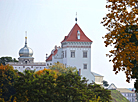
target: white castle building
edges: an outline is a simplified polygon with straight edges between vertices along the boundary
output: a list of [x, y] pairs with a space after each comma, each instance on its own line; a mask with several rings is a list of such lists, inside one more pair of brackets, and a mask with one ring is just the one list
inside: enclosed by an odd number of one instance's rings
[[24, 47], [20, 49], [19, 54], [20, 57], [18, 58], [19, 60], [19, 62], [7, 62], [7, 64], [11, 65], [16, 69], [21, 72], [22, 72], [25, 70], [36, 70], [36, 71], [44, 69], [49, 67], [49, 65], [53, 65], [53, 64], [58, 62], [63, 63], [66, 67], [70, 66], [75, 67], [78, 69], [79, 75], [86, 78], [87, 79], [89, 79], [88, 83], [90, 83], [94, 82], [101, 85], [103, 84], [103, 76], [100, 75], [96, 73], [92, 72], [91, 71], [91, 48], [92, 40], [89, 39], [84, 33], [78, 25], [77, 22], [67, 36], [66, 35], [63, 41], [61, 41], [61, 47], [59, 47], [55, 46], [55, 47], [51, 52], [51, 54], [47, 57], [46, 58], [46, 62], [34, 62], [34, 58], [32, 57], [33, 53], [33, 50], [27, 46], [27, 37], [25, 37], [25, 45]]
[[63, 41], [61, 41], [61, 47], [59, 47], [55, 46], [55, 49], [52, 50], [50, 55], [46, 58], [46, 67], [50, 66], [48, 65], [53, 65], [53, 64], [58, 62], [63, 63], [66, 67], [69, 66], [76, 67], [78, 69], [79, 73], [81, 76], [87, 78], [85, 79], [89, 79], [88, 83], [90, 83], [94, 82], [101, 85], [104, 83], [102, 83], [103, 79], [103, 76], [100, 75], [93, 72], [91, 72], [91, 46], [92, 42], [84, 33], [78, 25], [77, 22], [67, 36], [66, 35]]
[[19, 56], [18, 60], [19, 58], [19, 62], [9, 62], [5, 63], [13, 66], [16, 71], [16, 68], [19, 72], [23, 72], [25, 70], [37, 70], [35, 71], [41, 70], [45, 68], [46, 68], [46, 62], [34, 62], [34, 58], [32, 57], [33, 53], [33, 50], [27, 46], [27, 37], [25, 37], [25, 46], [24, 47], [20, 49], [19, 54], [20, 58]]

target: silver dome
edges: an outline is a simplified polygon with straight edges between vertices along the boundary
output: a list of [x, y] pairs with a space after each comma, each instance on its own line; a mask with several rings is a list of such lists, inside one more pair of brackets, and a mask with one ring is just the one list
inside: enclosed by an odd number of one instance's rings
[[27, 46], [27, 37], [25, 37], [25, 46], [24, 47], [20, 49], [19, 54], [20, 57], [32, 57], [33, 53], [33, 50]]

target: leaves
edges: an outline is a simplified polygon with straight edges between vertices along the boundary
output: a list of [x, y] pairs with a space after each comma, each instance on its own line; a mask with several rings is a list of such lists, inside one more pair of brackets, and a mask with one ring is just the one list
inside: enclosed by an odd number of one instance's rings
[[77, 74], [78, 71], [77, 71], [76, 67], [67, 67], [63, 64], [58, 62], [59, 63], [54, 63], [54, 65], [50, 66], [49, 69], [54, 70], [55, 70], [60, 73], [67, 73], [65, 74], [72, 72], [75, 74]]
[[18, 62], [14, 57], [12, 60], [12, 57], [1, 57], [0, 60], [0, 64], [6, 65], [6, 62]]
[[101, 101], [106, 102], [106, 101], [110, 102], [111, 98], [110, 93], [110, 91], [100, 87], [100, 85], [95, 85], [97, 84], [91, 85], [93, 84], [87, 84], [87, 82], [86, 78], [81, 78], [78, 74], [71, 71], [63, 73], [58, 74], [58, 70], [56, 73], [54, 70], [48, 69], [41, 70], [37, 72], [32, 71], [28, 70], [25, 70], [23, 73], [19, 72], [17, 73], [14, 69], [13, 71], [13, 67], [8, 65], [5, 66], [1, 65], [0, 68], [0, 78], [1, 76], [0, 85], [0, 101], [5, 102], [5, 101], [20, 102], [60, 102], [62, 99], [62, 102], [82, 102], [80, 101], [87, 102], [97, 102]]
[[111, 45], [114, 47], [113, 50], [109, 51], [110, 55], [109, 53], [108, 56], [110, 59], [111, 60], [108, 60], [113, 62], [113, 72], [114, 70], [116, 75], [120, 70], [121, 70], [125, 72], [127, 80], [125, 81], [129, 82], [131, 78], [138, 78], [137, 73], [138, 75], [138, 63], [137, 65], [138, 59], [138, 25], [137, 27], [138, 19], [138, 8], [137, 10], [138, 4], [137, 6], [138, 2], [135, 0], [108, 0], [107, 3], [106, 8], [108, 9], [109, 13], [104, 17], [102, 22], [101, 22], [103, 25], [109, 32], [103, 37], [105, 40], [104, 42], [106, 47], [109, 47], [107, 46]]
[[[15, 92], [14, 84], [16, 77], [17, 79], [17, 74], [15, 70], [14, 70], [12, 66], [7, 65], [5, 66], [1, 64], [0, 67], [0, 97], [4, 99], [6, 101], [8, 101], [13, 94], [14, 96]], [[13, 101], [13, 98], [12, 99]]]

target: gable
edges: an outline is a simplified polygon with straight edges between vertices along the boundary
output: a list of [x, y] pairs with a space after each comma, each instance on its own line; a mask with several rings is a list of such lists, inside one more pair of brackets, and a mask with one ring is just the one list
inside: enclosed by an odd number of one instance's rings
[[107, 88], [110, 90], [116, 90], [117, 88], [113, 83]]
[[[64, 37], [64, 40], [60, 43], [65, 42], [92, 42], [84, 33], [78, 25], [77, 23], [76, 23], [68, 35]], [[78, 30], [80, 33], [80, 39], [77, 38], [77, 34]]]

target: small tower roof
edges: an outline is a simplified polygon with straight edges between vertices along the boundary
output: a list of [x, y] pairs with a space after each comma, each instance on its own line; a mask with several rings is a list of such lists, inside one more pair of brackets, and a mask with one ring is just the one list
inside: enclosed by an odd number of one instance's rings
[[25, 46], [24, 47], [20, 49], [19, 54], [20, 57], [32, 57], [33, 53], [33, 50], [27, 46], [27, 35], [25, 38]]
[[52, 54], [53, 56], [54, 54], [55, 56], [58, 51], [56, 48], [53, 53], [53, 54], [51, 52], [50, 56], [45, 60], [48, 61], [52, 61]]
[[[91, 40], [86, 36], [77, 23], [76, 23], [68, 35], [66, 36], [65, 36], [64, 40], [60, 43], [67, 42], [92, 42], [92, 40]], [[78, 29], [80, 32], [80, 39], [77, 39], [77, 33]]]

